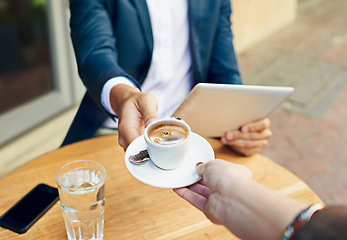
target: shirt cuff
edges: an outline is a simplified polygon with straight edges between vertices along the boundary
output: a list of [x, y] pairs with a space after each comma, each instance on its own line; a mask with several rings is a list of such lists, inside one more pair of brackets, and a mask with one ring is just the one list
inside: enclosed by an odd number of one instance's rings
[[116, 116], [116, 114], [113, 110], [111, 106], [110, 99], [110, 92], [113, 87], [119, 84], [124, 84], [133, 87], [137, 87], [129, 78], [121, 76], [122, 77], [115, 77], [108, 80], [105, 84], [102, 90], [101, 97], [101, 102], [104, 108], [111, 114], [115, 116]]

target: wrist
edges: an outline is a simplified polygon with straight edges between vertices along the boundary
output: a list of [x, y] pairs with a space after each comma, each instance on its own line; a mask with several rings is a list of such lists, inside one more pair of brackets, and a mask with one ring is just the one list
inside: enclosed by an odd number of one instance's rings
[[285, 230], [281, 239], [284, 240], [288, 240], [293, 239], [293, 238], [295, 234], [298, 230], [301, 227], [305, 224], [311, 219], [312, 215], [318, 211], [322, 210], [324, 207], [322, 204], [318, 203], [319, 204], [315, 204], [305, 209], [297, 215], [293, 221], [288, 226]]
[[116, 116], [116, 114], [113, 109], [111, 105], [111, 102], [110, 97], [111, 93], [110, 93], [113, 87], [120, 84], [124, 84], [132, 87], [136, 87], [136, 85], [132, 80], [127, 77], [123, 76], [118, 76], [108, 80], [104, 85], [101, 94], [101, 103], [106, 110], [107, 111], [111, 114]]

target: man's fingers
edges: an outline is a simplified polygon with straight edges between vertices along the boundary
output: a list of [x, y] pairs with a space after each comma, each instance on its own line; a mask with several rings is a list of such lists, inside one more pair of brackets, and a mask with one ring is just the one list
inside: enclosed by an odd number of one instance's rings
[[121, 124], [121, 122], [119, 122], [118, 129], [118, 137], [119, 145], [125, 149], [126, 149], [131, 142], [136, 138], [142, 134], [144, 130], [143, 123], [142, 121], [128, 121], [125, 119], [121, 119], [123, 120], [125, 124]]
[[234, 147], [247, 149], [258, 148], [263, 148], [267, 146], [269, 142], [267, 139], [255, 140], [250, 141], [250, 140], [239, 139], [227, 143], [228, 146]]
[[249, 156], [254, 154], [259, 153], [261, 152], [262, 148], [245, 148], [233, 147], [232, 149], [239, 154], [245, 156]]
[[158, 119], [157, 110], [157, 102], [153, 96], [145, 93], [138, 92], [128, 99], [128, 101], [124, 103], [122, 107], [121, 116], [119, 119], [118, 131], [119, 139], [119, 143], [125, 150], [130, 143], [144, 132], [144, 128], [151, 122]]
[[269, 128], [271, 123], [270, 120], [271, 119], [265, 118], [258, 121], [247, 124], [241, 127], [241, 132], [257, 132], [262, 131]]
[[225, 134], [222, 139], [222, 141], [224, 144], [228, 144], [233, 141], [240, 140], [247, 140], [254, 141], [259, 140], [268, 139], [272, 136], [272, 132], [270, 129], [266, 129], [260, 132], [249, 132], [245, 133], [240, 131], [234, 131], [225, 133]]
[[258, 153], [265, 147], [268, 145], [268, 140], [258, 140], [254, 141], [246, 140], [234, 140], [236, 141], [232, 141], [225, 144], [233, 149], [232, 150], [240, 154], [245, 156], [249, 156], [253, 154]]

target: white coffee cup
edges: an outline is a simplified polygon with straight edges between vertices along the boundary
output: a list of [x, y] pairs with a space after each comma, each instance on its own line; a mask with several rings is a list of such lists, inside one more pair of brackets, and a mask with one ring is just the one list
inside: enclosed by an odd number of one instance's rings
[[[147, 150], [153, 163], [162, 169], [169, 170], [175, 169], [181, 166], [185, 161], [188, 150], [191, 137], [191, 130], [189, 125], [185, 121], [178, 119], [172, 118], [168, 118], [155, 121], [147, 126], [145, 130], [144, 137], [148, 147]], [[184, 130], [183, 139], [181, 139], [181, 130]]]

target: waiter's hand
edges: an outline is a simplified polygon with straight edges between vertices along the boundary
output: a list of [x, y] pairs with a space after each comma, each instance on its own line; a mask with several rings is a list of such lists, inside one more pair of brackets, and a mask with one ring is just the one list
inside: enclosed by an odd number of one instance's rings
[[241, 239], [252, 240], [267, 239], [265, 240], [281, 239], [284, 230], [303, 209], [307, 208], [307, 205], [265, 187], [256, 182], [252, 181], [252, 174], [249, 169], [241, 165], [218, 159], [215, 159], [205, 163], [198, 165], [195, 172], [203, 179], [193, 185], [174, 190], [177, 194], [201, 211], [214, 223], [223, 225]]
[[271, 130], [269, 129], [270, 125], [270, 121], [267, 117], [263, 119], [252, 123], [247, 124], [243, 126], [238, 130], [227, 132], [225, 134], [221, 139], [222, 143], [232, 148], [236, 152], [242, 155], [248, 156], [260, 152], [264, 147], [268, 145], [268, 140], [272, 134]]
[[144, 133], [145, 127], [155, 120], [159, 119], [157, 112], [158, 106], [156, 99], [152, 95], [142, 92], [137, 88], [122, 84], [120, 84], [113, 87], [111, 91], [110, 96], [111, 105], [114, 111], [117, 115], [119, 119], [118, 126], [118, 138], [120, 146], [126, 149], [131, 142], [136, 138]]

